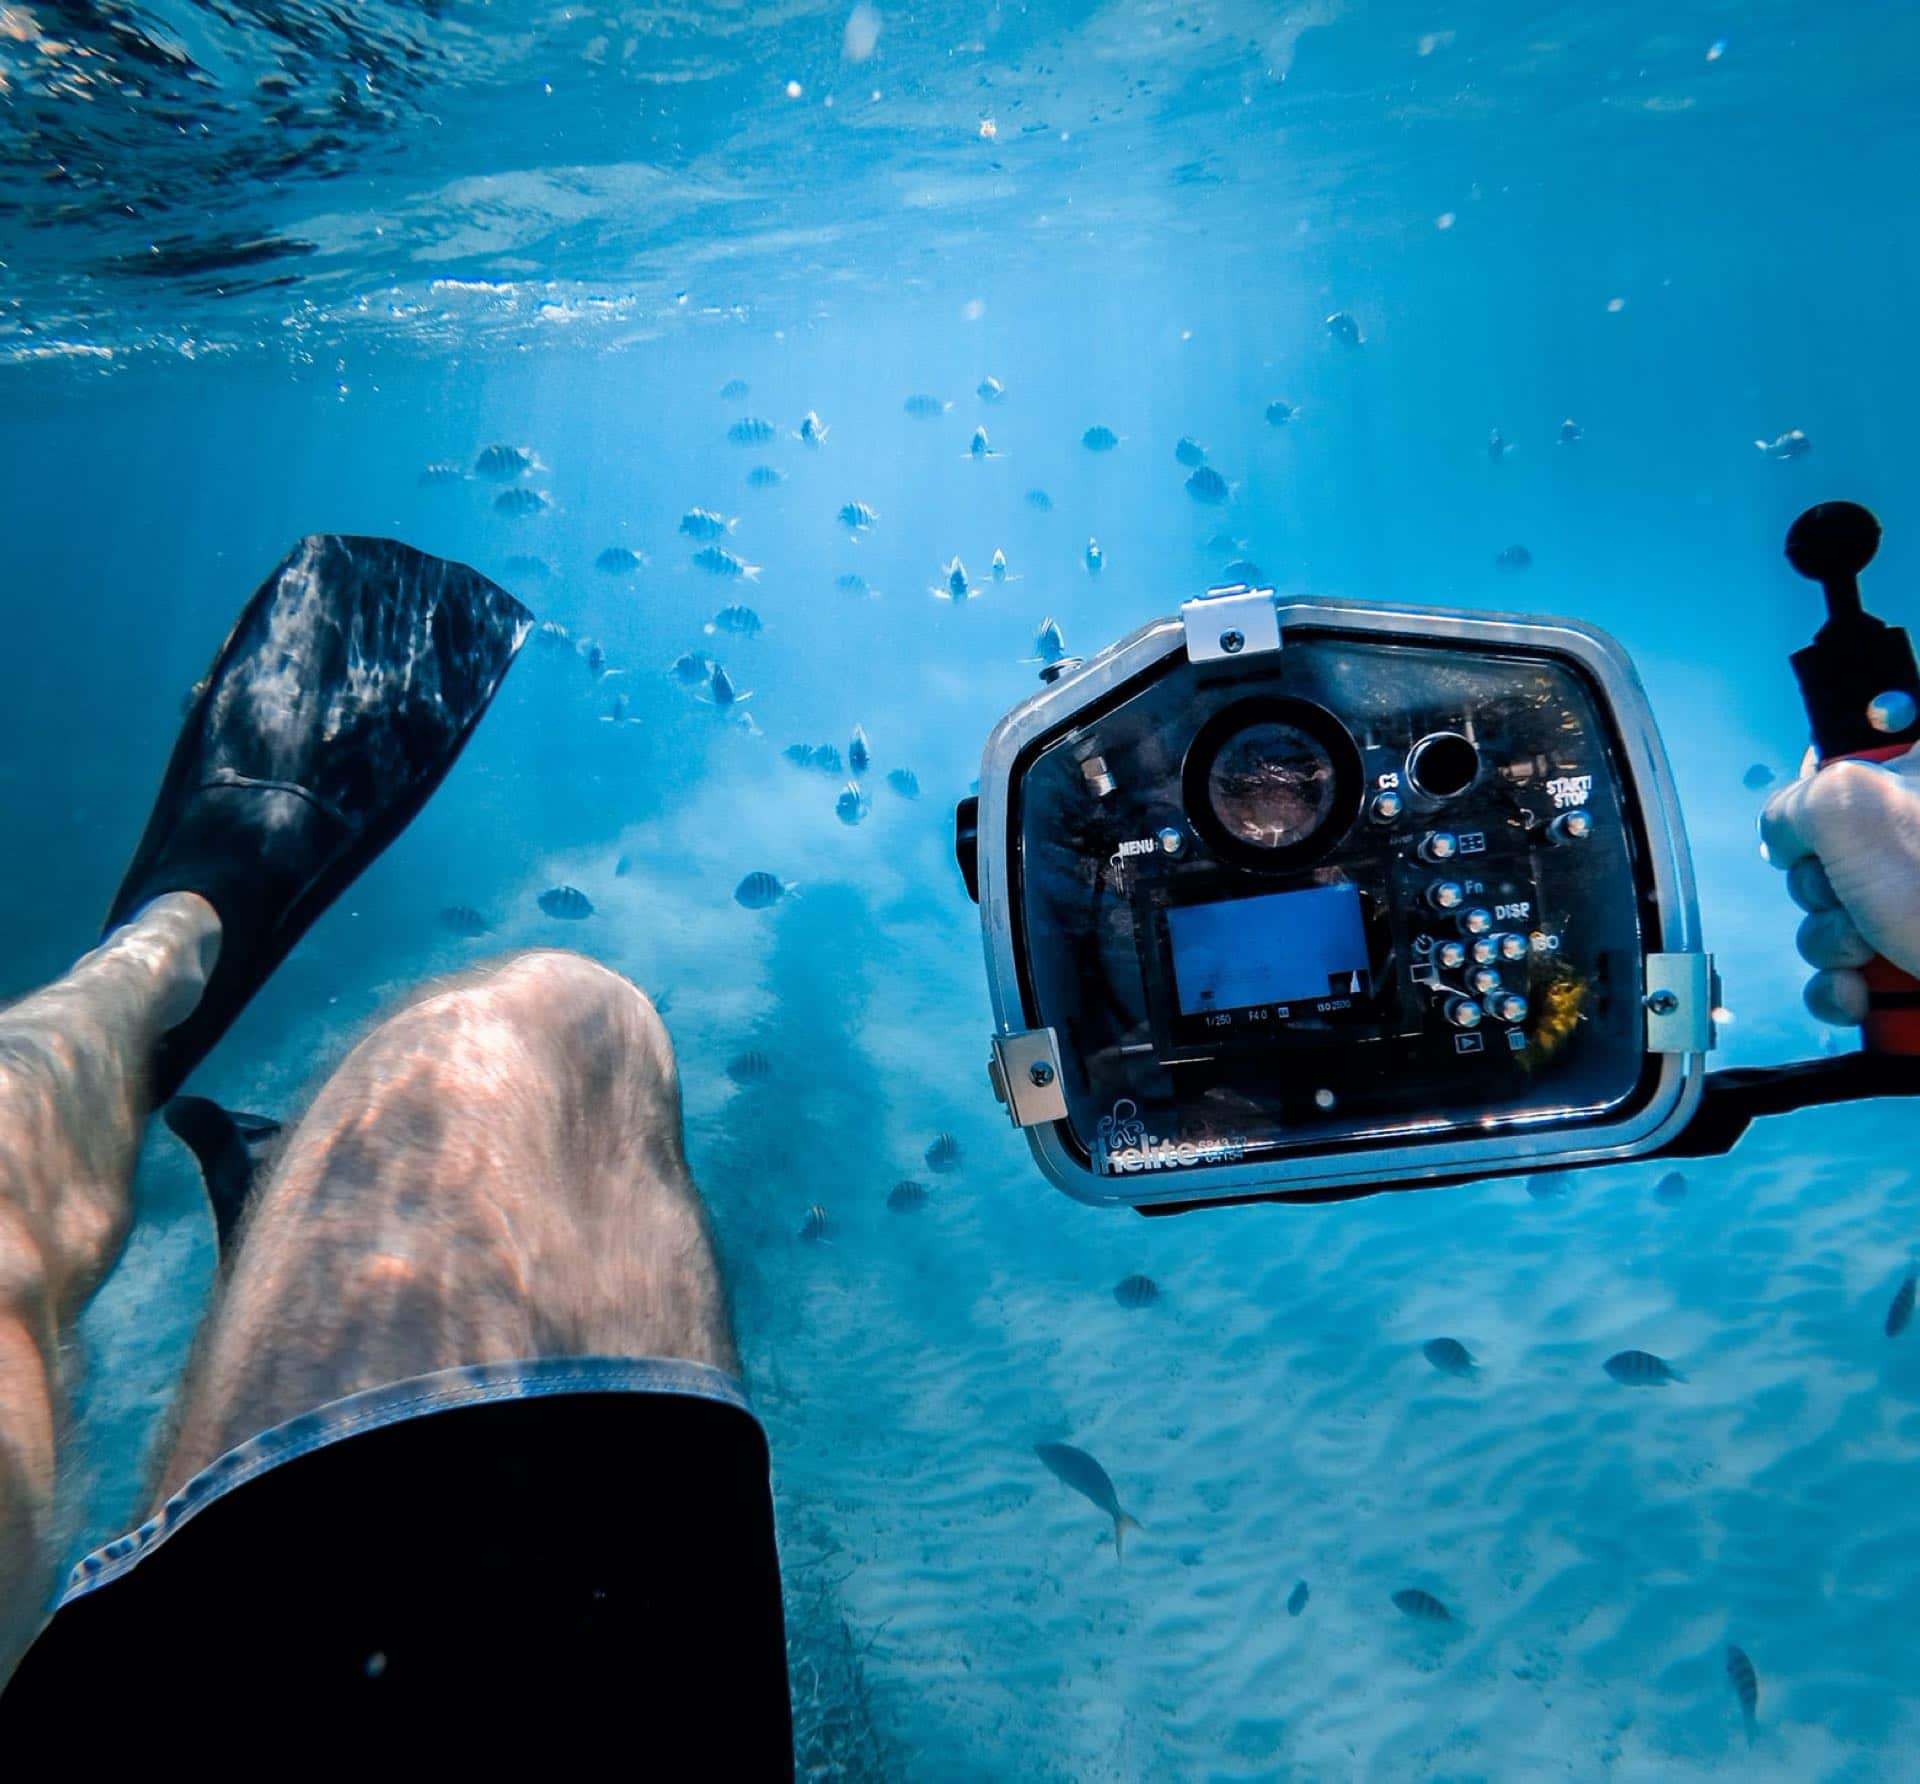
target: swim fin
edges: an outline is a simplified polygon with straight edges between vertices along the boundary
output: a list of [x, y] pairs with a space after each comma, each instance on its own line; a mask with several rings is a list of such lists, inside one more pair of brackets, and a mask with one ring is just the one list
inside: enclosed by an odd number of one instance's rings
[[162, 1111], [166, 1125], [195, 1155], [212, 1211], [220, 1256], [226, 1257], [233, 1237], [259, 1185], [277, 1157], [283, 1140], [282, 1124], [262, 1115], [227, 1110], [208, 1099], [184, 1095], [171, 1098]]
[[166, 892], [191, 890], [207, 898], [222, 920], [221, 951], [194, 1014], [161, 1038], [152, 1066], [152, 1101], [163, 1104], [211, 1049], [306, 930], [411, 820], [450, 769], [531, 629], [532, 614], [476, 571], [387, 539], [320, 534], [304, 538], [252, 596], [200, 686], [162, 780], [154, 811], [106, 921], [109, 932]]

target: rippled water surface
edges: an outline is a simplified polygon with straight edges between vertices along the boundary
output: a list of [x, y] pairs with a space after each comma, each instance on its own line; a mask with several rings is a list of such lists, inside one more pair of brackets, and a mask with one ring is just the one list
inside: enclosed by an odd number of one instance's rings
[[[1880, 1328], [1913, 1243], [1912, 1114], [1890, 1105], [1777, 1120], [1661, 1198], [1650, 1165], [1307, 1210], [1237, 1210], [1152, 1223], [1080, 1208], [1041, 1184], [987, 1092], [978, 930], [947, 847], [988, 726], [1029, 688], [1043, 618], [1083, 653], [1164, 612], [1246, 557], [1284, 590], [1577, 613], [1619, 636], [1639, 663], [1674, 756], [1741, 1064], [1811, 1054], [1785, 897], [1754, 849], [1750, 765], [1792, 772], [1805, 730], [1784, 656], [1811, 633], [1814, 595], [1778, 558], [1784, 525], [1817, 498], [1864, 500], [1888, 525], [1869, 604], [1911, 621], [1920, 569], [1912, 318], [1920, 19], [1894, 4], [1601, 6], [1192, 3], [895, 7], [45, 1], [0, 7], [0, 930], [0, 993], [50, 977], [87, 944], [144, 815], [185, 694], [244, 596], [300, 533], [383, 532], [480, 565], [568, 635], [528, 649], [458, 770], [410, 832], [315, 931], [200, 1075], [207, 1095], [284, 1114], [406, 984], [509, 945], [579, 945], [660, 995], [682, 1059], [690, 1148], [735, 1283], [747, 1369], [773, 1441], [805, 1760], [851, 1775], [922, 1779], [1900, 1778], [1919, 1730], [1906, 1611], [1920, 1585], [1920, 1352]], [[120, 1526], [204, 1295], [212, 1248], [196, 1182], [164, 1134], [141, 1169], [142, 1223], [81, 1334], [73, 1547]], [[1035, 1459], [1049, 1440], [1090, 1449], [1142, 1525], [1117, 1566], [1109, 1524]], [[789, 744], [846, 746], [855, 723], [873, 740], [867, 820], [837, 820], [842, 778], [791, 764]], [[512, 516], [471, 467], [489, 444], [525, 445], [539, 511]], [[674, 682], [683, 652], [722, 659], [755, 724], [731, 723]], [[756, 575], [705, 571], [677, 522], [696, 503], [738, 521], [718, 543]], [[1627, 1390], [1599, 1366], [1627, 1347], [1672, 1358], [1686, 1383]], [[958, 606], [929, 598], [958, 556], [977, 580], [1000, 548], [1013, 578]], [[1723, 1667], [1730, 1640], [1753, 1656], [1762, 1695], [1751, 1745]], [[799, 884], [800, 898], [754, 915], [731, 895], [758, 868]], [[1188, 498], [1183, 434], [1231, 486], [1218, 508]], [[1421, 1349], [1442, 1334], [1467, 1344], [1479, 1373], [1446, 1374]], [[563, 922], [536, 901], [557, 883], [582, 889], [595, 915]], [[1394, 1608], [1415, 1587], [1451, 1607], [1444, 1627]], [[1812, 449], [1783, 462], [1754, 447], [1796, 428]], [[924, 1208], [887, 1207], [902, 1176], [932, 1185]], [[921, 1162], [943, 1130], [963, 1153], [944, 1175]], [[761, 632], [703, 629], [745, 601]], [[834, 1243], [797, 1237], [817, 1202]]]

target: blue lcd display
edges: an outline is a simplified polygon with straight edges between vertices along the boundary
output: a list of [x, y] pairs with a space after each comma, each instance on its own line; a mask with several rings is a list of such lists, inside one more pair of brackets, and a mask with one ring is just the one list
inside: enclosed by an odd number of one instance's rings
[[1196, 1016], [1218, 1011], [1364, 994], [1368, 986], [1368, 953], [1360, 895], [1352, 885], [1337, 885], [1168, 908], [1167, 917], [1178, 1006], [1183, 1015]]

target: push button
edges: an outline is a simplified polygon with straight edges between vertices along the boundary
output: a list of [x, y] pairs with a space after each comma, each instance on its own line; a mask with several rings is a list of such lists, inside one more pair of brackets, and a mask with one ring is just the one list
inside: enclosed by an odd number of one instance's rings
[[1430, 885], [1426, 894], [1428, 903], [1437, 911], [1448, 912], [1458, 910], [1464, 901], [1465, 891], [1459, 881], [1441, 880]]
[[1442, 863], [1453, 859], [1459, 854], [1459, 841], [1452, 832], [1436, 831], [1428, 834], [1419, 845], [1419, 854], [1429, 862]]

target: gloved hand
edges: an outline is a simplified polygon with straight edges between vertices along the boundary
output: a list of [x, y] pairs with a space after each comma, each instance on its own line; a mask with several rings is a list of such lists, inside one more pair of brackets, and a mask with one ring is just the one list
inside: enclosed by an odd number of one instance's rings
[[1876, 954], [1920, 977], [1920, 745], [1883, 764], [1841, 759], [1808, 772], [1771, 795], [1761, 815], [1761, 836], [1772, 865], [1786, 872], [1789, 895], [1806, 913], [1796, 940], [1801, 956], [1816, 970], [1804, 990], [1807, 1007], [1819, 1020], [1841, 1026], [1860, 1025], [1867, 1013], [1867, 985], [1857, 969]]

